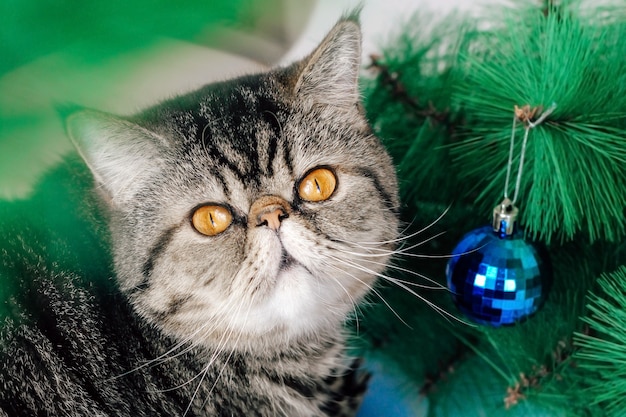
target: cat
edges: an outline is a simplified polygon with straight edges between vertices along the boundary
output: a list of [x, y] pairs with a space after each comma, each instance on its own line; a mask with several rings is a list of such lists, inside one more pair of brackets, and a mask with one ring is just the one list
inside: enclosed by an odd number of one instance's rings
[[[212, 84], [124, 118], [85, 108], [67, 117], [67, 132], [81, 158], [70, 159], [60, 168], [73, 176], [64, 187], [67, 200], [50, 200], [45, 182], [40, 188], [43, 195], [24, 210], [15, 207], [4, 213], [5, 241], [0, 248], [3, 314], [0, 330], [0, 416], [354, 416], [368, 380], [346, 348], [345, 324], [385, 268], [393, 251], [399, 227], [397, 181], [391, 159], [369, 126], [359, 101], [358, 78], [361, 50], [361, 32], [357, 13], [343, 17], [309, 56], [289, 66]], [[37, 211], [37, 222], [20, 219], [23, 210]], [[72, 222], [62, 217], [74, 209], [80, 216]]]

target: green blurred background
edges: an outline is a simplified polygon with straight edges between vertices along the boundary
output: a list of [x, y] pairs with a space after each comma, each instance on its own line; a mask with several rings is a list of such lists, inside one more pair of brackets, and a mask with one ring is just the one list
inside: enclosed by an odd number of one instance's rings
[[195, 88], [202, 84], [251, 71], [278, 61], [302, 29], [313, 1], [291, 2], [287, 0], [190, 0], [186, 1], [146, 0], [129, 1], [113, 0], [78, 1], [74, 0], [5, 0], [0, 3], [0, 199], [18, 199], [27, 197], [33, 185], [44, 172], [71, 149], [63, 130], [62, 122], [55, 109], [59, 106], [73, 105], [90, 107], [121, 114], [131, 113], [158, 100]]

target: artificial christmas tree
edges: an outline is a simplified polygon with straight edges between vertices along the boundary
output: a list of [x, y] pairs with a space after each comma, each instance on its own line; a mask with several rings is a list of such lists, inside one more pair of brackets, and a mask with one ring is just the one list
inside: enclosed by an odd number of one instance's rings
[[[497, 416], [626, 415], [623, 361], [626, 357], [626, 271], [626, 243], [626, 14], [623, 2], [544, 2], [522, 2], [486, 12], [482, 21], [451, 17], [428, 32], [424, 15], [411, 20], [379, 56], [373, 57], [365, 84], [366, 110], [377, 134], [384, 139], [397, 164], [404, 207], [408, 251], [400, 248], [393, 278], [412, 282], [411, 291], [386, 285], [379, 294], [386, 301], [373, 304], [358, 321], [365, 355], [377, 355], [413, 380], [415, 387], [402, 394], [428, 397], [431, 416]], [[514, 325], [495, 327], [473, 324], [458, 312], [444, 286], [446, 256], [466, 232], [490, 222], [491, 210], [501, 199], [510, 148], [514, 167], [525, 153], [524, 169], [519, 182], [519, 220], [526, 238], [546, 247], [553, 277], [544, 305], [533, 315]], [[441, 287], [432, 288], [420, 275], [436, 280]], [[514, 135], [527, 139], [524, 150], [520, 139], [510, 147]], [[412, 234], [435, 220], [439, 220], [420, 234]]]

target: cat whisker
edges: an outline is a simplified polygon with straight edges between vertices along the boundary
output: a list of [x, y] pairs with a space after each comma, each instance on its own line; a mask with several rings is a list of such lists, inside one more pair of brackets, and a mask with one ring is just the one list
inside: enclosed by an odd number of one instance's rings
[[[203, 325], [184, 339], [180, 341], [167, 351], [157, 357], [146, 362], [134, 368], [112, 377], [107, 380], [113, 380], [118, 379], [148, 367], [158, 366], [163, 363], [187, 352], [195, 347], [190, 342], [193, 338], [196, 335], [203, 329], [205, 325]], [[181, 352], [177, 352], [174, 356], [170, 356], [171, 354], [185, 345], [185, 348]]]
[[[197, 395], [207, 374], [210, 368], [213, 364], [218, 355], [218, 351], [216, 351], [211, 359], [198, 375], [195, 376], [191, 381], [195, 380], [196, 378], [200, 377], [200, 380], [194, 391], [184, 412], [182, 417], [185, 417], [190, 410]], [[215, 382], [217, 384], [217, 378]], [[220, 375], [221, 377], [221, 372]]]
[[471, 250], [456, 254], [438, 255], [415, 254], [407, 253], [402, 253], [402, 256], [410, 257], [414, 258], [435, 259], [449, 259], [455, 257], [461, 256], [475, 252], [480, 250], [486, 246], [486, 243], [480, 246]]
[[[203, 373], [199, 373], [199, 374], [184, 382], [178, 385], [173, 387], [155, 390], [152, 392], [158, 392], [158, 393], [174, 391], [179, 389], [189, 384], [198, 378]], [[173, 359], [186, 353], [197, 346], [193, 344], [189, 344], [186, 348], [172, 356], [168, 356], [162, 360], [157, 363], [151, 365], [156, 366]], [[217, 357], [217, 352], [209, 360], [207, 364], [204, 369], [209, 369], [215, 361]], [[222, 341], [218, 342], [218, 346], [221, 350], [222, 345]]]
[[418, 254], [405, 253], [427, 243], [430, 241], [435, 239], [446, 233], [445, 230], [444, 232], [440, 232], [424, 240], [407, 247], [399, 249], [372, 248], [364, 247], [354, 243], [348, 242], [343, 242], [349, 245], [365, 250], [369, 252], [378, 251], [378, 253], [373, 253], [353, 252], [342, 249], [345, 253], [365, 258], [370, 257], [379, 257], [385, 255], [398, 255], [409, 256], [420, 255]]
[[447, 214], [451, 207], [450, 205], [433, 221], [428, 225], [419, 230], [408, 235], [404, 233], [409, 229], [413, 222], [409, 223], [400, 233], [398, 237], [394, 239], [382, 241], [366, 241], [352, 242], [344, 241], [342, 242], [357, 245], [372, 245], [377, 246], [396, 243], [405, 241], [413, 238], [419, 235], [433, 227], [435, 225]]
[[[375, 294], [400, 321], [408, 327], [411, 327], [395, 310], [384, 298], [377, 289], [365, 283], [360, 279], [347, 271], [330, 264], [325, 264], [328, 266], [364, 284], [368, 288], [371, 293]], [[340, 263], [344, 263], [344, 260], [334, 257], [332, 258]], [[347, 266], [351, 266], [352, 265], [344, 264]]]
[[480, 246], [471, 250], [456, 254], [432, 255], [413, 253], [407, 253], [407, 251], [411, 250], [423, 244], [444, 234], [446, 232], [441, 232], [427, 240], [405, 248], [393, 250], [378, 248], [361, 248], [369, 251], [373, 249], [379, 250], [381, 253], [367, 253], [353, 252], [342, 250], [346, 253], [364, 258], [370, 257], [374, 258], [386, 255], [392, 256], [401, 255], [402, 257], [426, 259], [447, 259], [472, 253], [480, 250], [485, 247], [486, 244]]
[[465, 325], [472, 327], [476, 327], [476, 325], [472, 323], [466, 321], [445, 310], [444, 308], [440, 307], [435, 303], [428, 300], [423, 296], [420, 295], [412, 289], [398, 280], [392, 279], [388, 281], [403, 289], [424, 302], [435, 311], [443, 317], [446, 321], [451, 322], [450, 318], [451, 319]]
[[279, 127], [279, 137], [283, 138], [283, 128], [281, 123], [279, 119], [275, 113], [269, 110], [264, 110], [263, 113], [266, 113], [272, 116], [276, 121]]
[[[207, 148], [206, 138], [206, 134], [207, 130], [210, 126], [212, 121], [208, 121], [204, 126], [201, 133], [201, 139], [200, 144], [201, 142], [202, 149], [208, 158], [211, 158], [210, 153]], [[222, 120], [221, 119], [221, 118], [217, 120], [216, 121]]]
[[418, 242], [412, 245], [406, 247], [402, 247], [394, 252], [398, 253], [405, 253], [409, 251], [425, 244], [445, 234], [446, 232], [447, 231], [442, 231], [425, 239]]
[[[364, 272], [373, 274], [403, 289], [412, 295], [424, 302], [435, 311], [448, 321], [451, 319], [463, 324], [465, 324], [471, 327], [475, 327], [475, 325], [461, 319], [450, 313], [441, 307], [438, 306], [421, 295], [400, 280], [393, 278], [381, 273], [379, 273], [370, 269], [343, 259], [335, 258], [338, 261], [344, 263], [345, 265]], [[405, 325], [407, 323], [403, 320], [402, 320]]]
[[373, 260], [367, 259], [362, 259], [362, 261], [386, 267], [392, 269], [407, 273], [414, 276], [421, 278], [433, 284], [432, 286], [422, 284], [414, 283], [410, 281], [407, 281], [396, 278], [393, 278], [410, 285], [421, 288], [433, 290], [449, 290], [446, 286], [418, 272], [389, 263], [379, 262]]
[[[228, 327], [229, 330], [223, 334], [209, 362], [203, 367], [202, 371], [188, 382], [190, 382], [200, 377], [200, 379], [189, 401], [189, 403], [182, 416], [185, 417], [190, 410], [194, 400], [197, 396], [209, 370], [213, 365], [219, 354], [224, 348], [228, 339], [230, 339], [234, 332], [234, 328], [233, 324], [235, 317], [239, 317], [243, 304], [239, 304], [230, 321]], [[240, 331], [231, 350], [215, 380], [213, 385], [209, 391], [208, 396], [209, 398], [222, 375], [224, 370], [227, 366], [230, 359], [240, 339], [242, 333]], [[248, 305], [247, 312], [244, 319], [246, 323], [254, 298], [253, 296]]]
[[398, 234], [398, 238], [395, 238], [402, 240], [402, 237], [406, 236], [407, 231], [410, 229], [413, 224], [415, 220], [414, 218], [411, 222], [405, 223], [405, 224], [402, 230], [400, 230]]
[[204, 370], [210, 368], [215, 361], [216, 357], [212, 357], [208, 362], [201, 372], [194, 376], [190, 379], [175, 386], [168, 388], [159, 389], [150, 391], [150, 392], [155, 393], [164, 393], [178, 390], [191, 383], [197, 379], [204, 375]]
[[[358, 304], [354, 299], [354, 298], [341, 282], [337, 279], [333, 277], [334, 281], [339, 285], [346, 294], [350, 300], [354, 314], [356, 329], [357, 334], [359, 330], [359, 320], [358, 320], [360, 308]], [[340, 269], [331, 264], [325, 263], [325, 265], [336, 270], [340, 270]], [[371, 291], [371, 286], [368, 285], [368, 287]]]
[[[167, 361], [181, 356], [195, 348], [197, 346], [193, 342], [196, 336], [201, 335], [200, 339], [204, 338], [212, 333], [218, 325], [219, 320], [209, 320], [200, 326], [186, 337], [169, 350], [158, 357], [141, 366], [143, 367], [148, 366], [157, 366]], [[233, 305], [237, 305], [235, 300], [231, 300], [219, 308], [215, 314], [218, 315], [228, 311]], [[186, 347], [172, 355], [172, 353], [184, 346]]]
[[[450, 210], [452, 206], [451, 204], [446, 207], [446, 208], [438, 217], [429, 224], [418, 231], [408, 236], [414, 236], [418, 235], [427, 230], [431, 228], [441, 221], [447, 214]], [[413, 224], [413, 221], [410, 222], [409, 225]]]
[[[207, 321], [168, 350], [157, 357], [146, 362], [134, 368], [113, 377], [109, 378], [109, 380], [114, 380], [128, 375], [138, 371], [144, 368], [158, 366], [168, 361], [183, 355], [195, 348], [196, 346], [193, 342], [194, 338], [202, 332], [208, 334], [213, 331], [217, 324], [213, 324], [211, 321]], [[228, 310], [234, 304], [234, 300], [232, 300], [220, 308], [217, 313]], [[167, 392], [170, 389], [166, 389]]]
[[[231, 350], [215, 380], [203, 404], [204, 405], [209, 399], [222, 375], [228, 364], [238, 345], [242, 335], [242, 332], [239, 332], [235, 341], [234, 342]], [[193, 401], [196, 396], [202, 382], [204, 378], [208, 372], [209, 366], [207, 366], [203, 373], [203, 377], [199, 384], [190, 401], [189, 405], [187, 409], [183, 415], [185, 417], [187, 413], [190, 408]], [[251, 308], [254, 303], [255, 295], [254, 297], [254, 293], [248, 304], [247, 311], [244, 318], [244, 327], [246, 327], [250, 312]], [[233, 335], [234, 330], [234, 326], [231, 325], [230, 328], [229, 338]], [[238, 315], [242, 305], [241, 305], [237, 312], [237, 316]], [[222, 351], [221, 347], [219, 350]]]
[[[223, 345], [220, 343], [210, 359], [200, 372], [185, 384], [189, 383], [193, 381], [198, 378], [200, 379], [195, 389], [183, 414], [182, 417], [185, 417], [190, 410], [210, 369], [218, 357]], [[220, 372], [214, 383], [213, 388], [218, 381], [221, 376], [222, 372]], [[232, 335], [232, 329], [231, 331], [228, 336]], [[225, 367], [228, 361], [226, 361]]]

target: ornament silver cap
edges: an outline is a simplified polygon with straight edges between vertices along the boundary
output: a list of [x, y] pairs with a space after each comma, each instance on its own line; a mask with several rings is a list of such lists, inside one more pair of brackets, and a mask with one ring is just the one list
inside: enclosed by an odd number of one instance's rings
[[501, 237], [512, 236], [516, 229], [515, 225], [519, 212], [518, 208], [514, 205], [510, 199], [505, 198], [502, 202], [494, 208], [493, 213], [493, 224], [492, 224], [494, 232], [499, 233]]

